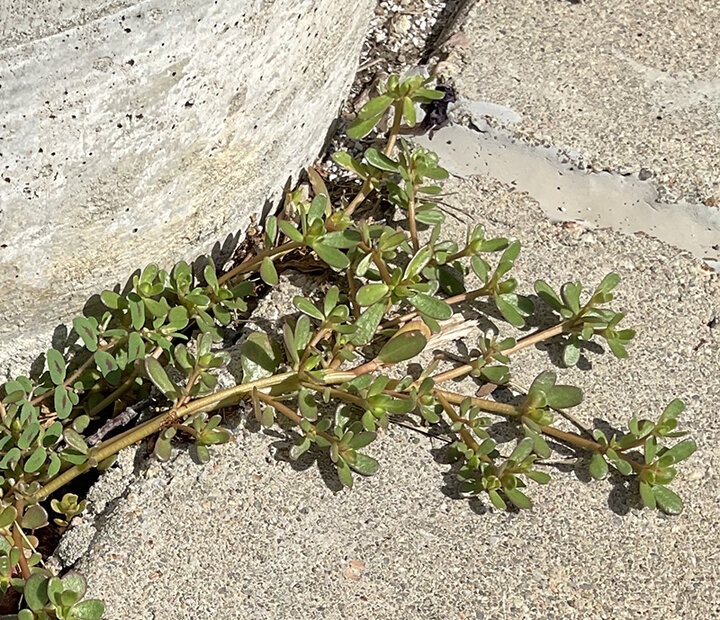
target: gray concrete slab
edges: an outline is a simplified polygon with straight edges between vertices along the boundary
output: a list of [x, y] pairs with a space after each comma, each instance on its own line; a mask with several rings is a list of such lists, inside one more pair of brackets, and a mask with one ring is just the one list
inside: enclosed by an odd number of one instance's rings
[[660, 186], [662, 202], [687, 199], [717, 206], [720, 202], [720, 90], [720, 3], [661, 0], [645, 2], [617, 0], [570, 2], [566, 0], [493, 0], [475, 3], [445, 47], [451, 54], [442, 71], [455, 77], [458, 89], [465, 97], [508, 106], [522, 118], [510, 128], [518, 137], [536, 144], [552, 145], [565, 151], [577, 165], [625, 173], [652, 173]]
[[35, 357], [48, 348], [54, 327], [75, 317], [88, 297], [127, 280], [135, 269], [154, 261], [166, 267], [211, 251], [224, 263], [253, 218], [260, 216], [266, 203], [281, 196], [283, 185], [317, 157], [352, 79], [374, 2], [365, 0], [349, 5], [331, 0], [248, 0], [214, 3], [203, 0], [72, 0], [62, 3], [0, 2], [0, 317], [0, 375], [25, 373]]
[[325, 465], [306, 460], [299, 466], [285, 462], [286, 448], [282, 435], [239, 432], [237, 442], [219, 448], [208, 466], [196, 466], [184, 451], [170, 464], [140, 467], [128, 493], [107, 504], [79, 568], [89, 576], [91, 594], [108, 601], [108, 618], [395, 618], [579, 618], [709, 618], [719, 614], [720, 585], [715, 578], [720, 546], [715, 531], [720, 515], [718, 481], [720, 425], [718, 421], [720, 344], [711, 320], [720, 310], [720, 281], [688, 255], [644, 236], [630, 236], [608, 230], [584, 231], [545, 221], [533, 200], [496, 181], [475, 178], [449, 183], [448, 203], [471, 213], [470, 221], [449, 220], [447, 234], [458, 238], [468, 223], [484, 222], [490, 231], [520, 238], [525, 248], [517, 265], [521, 292], [530, 293], [532, 280], [542, 277], [557, 285], [576, 277], [592, 284], [613, 268], [623, 276], [617, 302], [639, 334], [628, 361], [591, 352], [586, 356], [590, 371], [557, 369], [544, 351], [526, 351], [515, 361], [517, 382], [526, 385], [539, 370], [556, 369], [562, 380], [583, 386], [587, 397], [579, 412], [587, 422], [597, 418], [619, 427], [634, 413], [657, 415], [674, 396], [684, 398], [689, 406], [682, 425], [694, 435], [699, 449], [681, 469], [677, 485], [686, 502], [686, 513], [676, 518], [638, 509], [637, 498], [614, 481], [588, 483], [572, 472], [554, 472], [551, 485], [533, 487], [534, 511], [507, 515], [453, 497], [453, 475], [442, 459], [442, 442], [394, 426], [371, 453], [382, 462], [377, 476], [359, 481], [353, 491], [341, 491]]

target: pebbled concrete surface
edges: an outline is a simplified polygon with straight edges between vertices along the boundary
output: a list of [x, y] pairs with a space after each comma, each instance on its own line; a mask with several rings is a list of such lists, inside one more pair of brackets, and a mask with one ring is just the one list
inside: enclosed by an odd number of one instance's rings
[[[239, 431], [236, 443], [218, 448], [207, 467], [196, 466], [183, 450], [172, 463], [139, 468], [129, 492], [109, 503], [79, 568], [89, 576], [91, 593], [108, 601], [108, 618], [391, 618], [399, 616], [434, 619], [579, 618], [710, 618], [720, 613], [720, 584], [714, 579], [720, 548], [714, 529], [720, 517], [718, 482], [720, 427], [715, 409], [720, 396], [720, 343], [713, 319], [720, 310], [720, 280], [688, 256], [645, 236], [628, 236], [608, 230], [582, 231], [545, 221], [534, 201], [502, 184], [478, 177], [449, 183], [448, 204], [472, 213], [472, 221], [485, 222], [490, 232], [518, 237], [525, 247], [517, 266], [521, 292], [530, 293], [532, 280], [542, 277], [557, 285], [573, 277], [592, 284], [613, 268], [623, 276], [617, 302], [639, 334], [627, 362], [589, 351], [581, 371], [554, 367], [555, 351], [526, 351], [516, 359], [516, 382], [527, 385], [540, 370], [556, 369], [561, 379], [584, 387], [587, 402], [577, 412], [585, 421], [603, 420], [618, 428], [635, 412], [656, 416], [671, 398], [683, 397], [689, 405], [682, 424], [695, 436], [700, 450], [683, 467], [676, 486], [686, 500], [686, 513], [674, 519], [638, 509], [637, 497], [613, 480], [589, 483], [582, 464], [570, 471], [549, 470], [555, 480], [545, 487], [533, 485], [534, 511], [520, 514], [502, 514], [475, 502], [456, 499], [452, 468], [444, 462], [443, 442], [397, 426], [370, 452], [381, 461], [380, 473], [343, 492], [324, 464], [307, 459], [296, 465], [286, 462], [287, 447], [281, 434]], [[296, 289], [276, 288], [274, 304], [286, 313]], [[447, 236], [462, 236], [465, 224], [449, 219]], [[462, 310], [471, 319], [477, 313], [468, 306]]]
[[59, 6], [24, 2], [2, 2], [0, 25], [0, 317], [0, 374], [25, 372], [33, 357], [47, 348], [53, 326], [71, 319], [90, 295], [125, 281], [135, 269], [153, 261], [166, 266], [212, 251], [226, 258], [254, 215], [259, 215], [267, 199], [276, 199], [284, 184], [317, 156], [351, 82], [373, 5], [371, 0], [348, 5], [330, 0], [249, 0], [209, 3], [202, 0], [145, 1], [73, 0]]
[[693, 200], [717, 206], [720, 201], [720, 40], [717, 34], [720, 6], [717, 2], [694, 3], [685, 1], [657, 0], [652, 2], [540, 0], [488, 1], [474, 3], [444, 47], [449, 56], [442, 72], [454, 77], [459, 91], [466, 97], [509, 106], [523, 118], [510, 128], [523, 140], [561, 148], [575, 164], [597, 170], [653, 174], [660, 187], [660, 201]]

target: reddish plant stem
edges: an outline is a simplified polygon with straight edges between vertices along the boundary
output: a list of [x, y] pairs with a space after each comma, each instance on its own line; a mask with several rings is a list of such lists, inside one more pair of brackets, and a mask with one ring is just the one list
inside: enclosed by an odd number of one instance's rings
[[25, 547], [24, 548], [23, 538], [19, 522], [22, 519], [24, 507], [24, 500], [21, 498], [16, 501], [15, 506], [17, 517], [13, 525], [13, 529], [12, 534], [15, 545], [20, 551], [20, 554], [18, 562], [24, 580], [30, 579], [31, 574], [24, 551]]

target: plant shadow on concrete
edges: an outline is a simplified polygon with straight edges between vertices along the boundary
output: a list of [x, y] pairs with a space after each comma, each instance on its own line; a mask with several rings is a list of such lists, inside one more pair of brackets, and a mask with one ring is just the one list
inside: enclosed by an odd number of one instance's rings
[[[617, 357], [626, 357], [634, 332], [619, 325], [625, 317], [610, 308], [619, 278], [614, 272], [589, 288], [576, 281], [558, 287], [537, 280], [534, 298], [518, 293], [518, 281], [510, 275], [521, 250], [520, 241], [488, 237], [480, 224], [467, 231], [466, 239], [443, 239], [439, 181], [448, 177], [434, 153], [399, 140], [400, 127], [416, 125], [416, 105], [428, 108], [448, 94], [429, 87], [424, 77], [390, 77], [383, 92], [365, 105], [347, 131], [351, 139], [364, 139], [389, 115], [391, 123], [383, 142], [373, 142], [360, 160], [345, 152], [334, 153], [335, 161], [361, 179], [358, 193], [348, 201], [332, 196], [318, 171], [308, 169], [308, 184], [287, 192], [281, 214], [267, 217], [263, 230], [248, 235], [242, 260], [228, 272], [219, 275], [211, 258], [191, 265], [181, 262], [168, 271], [151, 264], [136, 272], [125, 287], [102, 291], [73, 322], [72, 331], [56, 330], [53, 346], [27, 377], [15, 377], [0, 388], [0, 587], [23, 594], [18, 619], [96, 620], [104, 615], [103, 602], [85, 598], [86, 579], [74, 570], [58, 577], [44, 565], [38, 537], [51, 521], [64, 528], [87, 504], [67, 488], [80, 476], [110, 467], [121, 449], [150, 440], [154, 457], [165, 462], [180, 441], [201, 464], [211, 460], [213, 445], [232, 440], [232, 430], [221, 414], [244, 403], [257, 425], [272, 430], [300, 471], [316, 462], [331, 488], [352, 487], [358, 477], [372, 476], [381, 464], [370, 454], [372, 444], [395, 422], [443, 437], [442, 460], [452, 464], [447, 492], [471, 500], [474, 511], [530, 509], [533, 485], [550, 483], [553, 450], [563, 458], [583, 456], [588, 478], [607, 478], [636, 486], [642, 505], [676, 515], [683, 510], [681, 499], [668, 485], [676, 475], [675, 465], [694, 453], [695, 443], [676, 428], [684, 404], [676, 399], [652, 419], [633, 417], [624, 431], [585, 424], [569, 411], [583, 402], [580, 388], [558, 383], [556, 372], [542, 371], [528, 387], [515, 384], [510, 363], [522, 352], [550, 342], [559, 349], [554, 364], [574, 367], [598, 340]], [[239, 359], [231, 360], [228, 350], [239, 338], [233, 321], [247, 314], [257, 293], [279, 285], [279, 271], [297, 269], [318, 275], [316, 292], [292, 298], [294, 310], [276, 335], [270, 327], [251, 331], [238, 343]], [[457, 309], [471, 307], [481, 328], [481, 336], [468, 343], [468, 323]], [[232, 360], [235, 386], [221, 387], [217, 375]], [[406, 226], [391, 226], [377, 212], [402, 212]], [[444, 351], [444, 344], [465, 340], [460, 356]], [[509, 325], [518, 338], [500, 333], [503, 322]]]

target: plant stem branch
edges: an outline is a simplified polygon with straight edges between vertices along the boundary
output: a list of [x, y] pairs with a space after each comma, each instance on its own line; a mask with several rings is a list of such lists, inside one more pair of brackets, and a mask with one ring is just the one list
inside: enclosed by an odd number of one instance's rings
[[[71, 375], [62, 382], [62, 386], [66, 388], [72, 384], [94, 361], [94, 355], [91, 354]], [[56, 388], [53, 389], [46, 392], [41, 395], [34, 398], [29, 402], [33, 405], [36, 405], [42, 402], [52, 395], [54, 394]], [[120, 342], [120, 338], [118, 341], [114, 339], [104, 345], [98, 347], [98, 350], [103, 351], [110, 349]]]
[[24, 580], [28, 580], [31, 574], [24, 551], [23, 534], [18, 520], [22, 519], [25, 501], [21, 498], [18, 498], [15, 504], [15, 508], [17, 517], [13, 524], [13, 529], [12, 533], [15, 546], [20, 550], [20, 554], [18, 562]]
[[304, 245], [304, 243], [299, 241], [290, 241], [275, 248], [268, 249], [261, 252], [251, 259], [244, 262], [237, 266], [218, 278], [218, 283], [222, 285], [234, 277], [238, 275], [258, 270], [264, 258], [285, 254]]
[[[132, 429], [100, 444], [88, 454], [99, 463], [121, 450], [161, 430], [166, 424], [199, 412], [235, 405], [252, 393], [253, 389], [277, 388], [286, 382], [297, 378], [296, 372], [287, 372], [243, 384], [197, 399], [178, 409], [171, 409]], [[75, 465], [51, 480], [36, 492], [35, 498], [39, 501], [44, 499], [82, 473], [89, 469], [86, 463], [81, 465]], [[325, 373], [322, 379], [325, 384], [341, 383], [353, 379], [356, 375], [352, 372], [333, 371]]]

